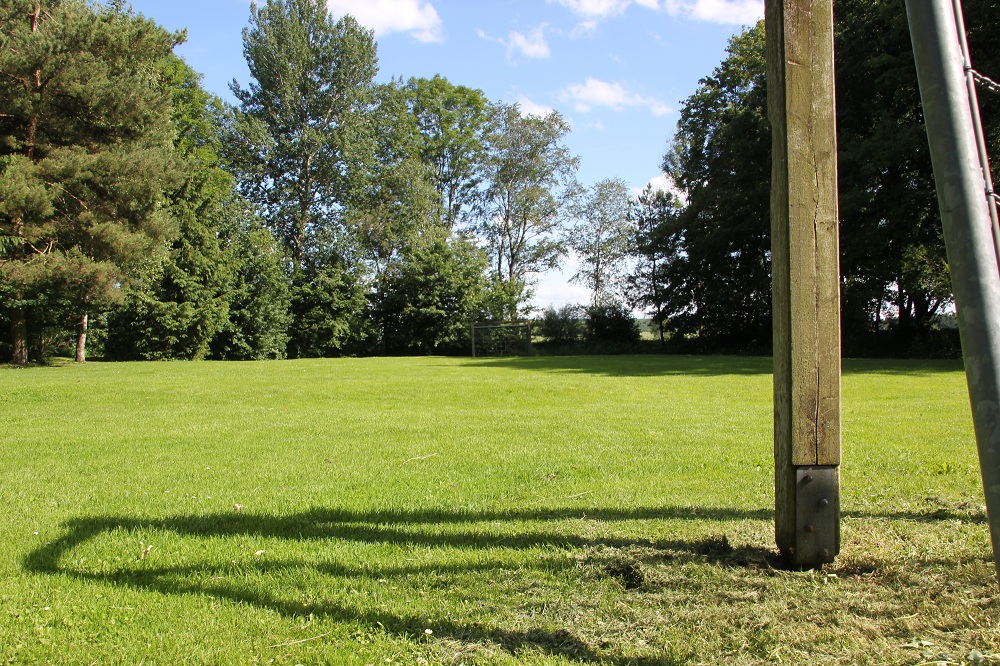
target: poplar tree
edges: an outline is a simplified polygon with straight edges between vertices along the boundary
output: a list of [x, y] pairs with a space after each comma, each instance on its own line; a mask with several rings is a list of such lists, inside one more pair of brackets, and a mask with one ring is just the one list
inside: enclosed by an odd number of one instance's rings
[[267, 224], [285, 246], [295, 270], [301, 270], [329, 242], [343, 236], [342, 213], [353, 183], [354, 163], [368, 152], [354, 143], [365, 135], [362, 115], [372, 101], [374, 77], [377, 71], [377, 54], [372, 32], [361, 27], [353, 17], [345, 16], [335, 21], [328, 13], [325, 0], [268, 0], [264, 6], [251, 5], [250, 25], [243, 30], [244, 52], [252, 79], [246, 88], [234, 80], [230, 87], [239, 104], [228, 147], [229, 157], [239, 176], [241, 191], [259, 208]]
[[410, 111], [422, 137], [420, 156], [432, 169], [434, 185], [439, 198], [441, 224], [447, 229], [454, 230], [469, 220], [483, 176], [487, 155], [487, 138], [491, 109], [491, 104], [480, 90], [451, 84], [446, 78], [436, 75], [431, 79], [411, 78], [406, 85]]
[[180, 38], [116, 5], [93, 7], [80, 0], [9, 0], [0, 4], [0, 231], [0, 289], [12, 333], [13, 363], [24, 364], [28, 361], [28, 312], [57, 296], [74, 310], [79, 323], [77, 361], [84, 361], [88, 316], [118, 298], [124, 277], [176, 230], [174, 222], [161, 207], [163, 189], [177, 182], [177, 166], [173, 154], [170, 91], [163, 78], [162, 65]]
[[436, 225], [436, 193], [433, 186], [431, 168], [420, 159], [421, 136], [413, 115], [408, 112], [406, 96], [401, 83], [395, 81], [375, 87], [375, 105], [368, 111], [364, 136], [359, 136], [357, 157], [354, 161], [352, 179], [356, 184], [351, 190], [345, 209], [345, 218], [365, 266], [378, 282], [414, 237]]
[[245, 55], [252, 79], [245, 88], [234, 80], [230, 87], [239, 104], [229, 130], [226, 151], [242, 192], [285, 248], [291, 275], [291, 323], [288, 353], [293, 357], [341, 354], [363, 336], [364, 286], [358, 241], [349, 228], [346, 211], [356, 192], [364, 187], [365, 164], [375, 152], [365, 118], [373, 103], [373, 80], [378, 68], [373, 32], [361, 27], [351, 15], [334, 20], [323, 0], [269, 0], [262, 6], [251, 4], [250, 23], [243, 33]]
[[626, 269], [625, 262], [631, 251], [634, 239], [634, 233], [629, 217], [630, 197], [628, 187], [621, 178], [603, 179], [594, 184], [574, 207], [576, 220], [568, 235], [569, 243], [580, 259], [580, 266], [570, 281], [582, 284], [592, 291], [592, 307], [615, 303], [622, 294]]
[[556, 267], [565, 251], [562, 226], [576, 190], [575, 174], [578, 162], [563, 142], [571, 128], [556, 111], [544, 116], [522, 115], [517, 105], [500, 105], [495, 108], [489, 133], [489, 150], [485, 168], [484, 186], [477, 202], [477, 232], [490, 259], [490, 271], [495, 284], [494, 292], [505, 298], [502, 316], [508, 318], [516, 316], [518, 307], [530, 297], [529, 285], [536, 273]]

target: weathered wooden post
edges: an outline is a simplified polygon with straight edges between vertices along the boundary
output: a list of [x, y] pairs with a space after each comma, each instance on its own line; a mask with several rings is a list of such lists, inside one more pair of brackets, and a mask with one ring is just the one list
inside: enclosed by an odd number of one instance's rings
[[832, 0], [765, 0], [769, 116], [773, 134], [771, 203], [773, 291], [776, 543], [789, 563], [810, 566], [832, 561], [840, 549], [839, 470], [841, 455], [840, 401], [841, 374], [840, 345], [837, 175]]

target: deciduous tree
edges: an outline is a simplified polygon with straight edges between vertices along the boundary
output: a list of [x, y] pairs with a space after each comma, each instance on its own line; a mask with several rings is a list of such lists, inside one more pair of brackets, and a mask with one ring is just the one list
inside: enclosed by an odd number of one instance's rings
[[411, 78], [406, 87], [411, 112], [422, 138], [420, 153], [422, 160], [432, 168], [434, 184], [439, 198], [441, 223], [448, 229], [453, 229], [467, 221], [472, 212], [485, 167], [487, 134], [491, 110], [491, 104], [480, 90], [454, 85], [437, 74], [431, 79]]
[[581, 283], [592, 291], [592, 307], [618, 301], [621, 297], [626, 271], [626, 260], [631, 252], [634, 235], [629, 218], [630, 195], [627, 184], [618, 177], [597, 182], [584, 194], [573, 210], [575, 221], [568, 234], [569, 245], [577, 255], [581, 264], [579, 269], [571, 278], [571, 282]]
[[445, 349], [464, 348], [468, 340], [470, 323], [482, 316], [489, 287], [485, 278], [486, 256], [472, 242], [461, 236], [450, 236], [445, 229], [436, 228], [412, 240], [401, 260], [386, 275], [376, 302], [375, 315], [380, 329], [384, 352], [393, 353], [431, 353]]
[[[371, 104], [373, 79], [377, 70], [376, 46], [371, 31], [364, 29], [349, 15], [334, 21], [323, 0], [269, 0], [262, 6], [251, 4], [250, 23], [243, 33], [245, 55], [252, 79], [246, 89], [234, 80], [230, 87], [239, 104], [228, 144], [228, 153], [243, 194], [258, 207], [268, 225], [284, 244], [296, 272], [317, 255], [317, 245], [329, 245], [344, 240], [342, 215], [356, 171], [351, 162], [372, 151], [353, 145], [358, 137], [364, 137], [362, 114]], [[318, 256], [327, 256], [328, 248], [318, 248]]]
[[633, 226], [634, 240], [633, 245], [636, 261], [632, 274], [628, 277], [629, 293], [632, 306], [644, 309], [652, 316], [652, 320], [657, 326], [661, 343], [665, 345], [668, 319], [671, 315], [680, 313], [670, 306], [679, 307], [682, 313], [690, 304], [684, 286], [684, 273], [675, 265], [684, 262], [686, 258], [680, 251], [682, 240], [681, 230], [678, 224], [678, 217], [682, 206], [675, 193], [647, 186], [640, 195], [630, 202], [630, 220]]
[[492, 277], [511, 299], [505, 317], [514, 318], [517, 309], [529, 296], [527, 289], [535, 273], [554, 268], [565, 252], [563, 225], [576, 184], [574, 179], [578, 161], [563, 143], [570, 126], [556, 111], [544, 117], [522, 114], [517, 105], [498, 105], [494, 111], [489, 136], [489, 155], [486, 163], [485, 184], [477, 206], [478, 220], [476, 230], [484, 242], [490, 260]]
[[738, 348], [766, 346], [770, 340], [770, 231], [769, 208], [770, 130], [766, 115], [764, 32], [762, 23], [730, 39], [726, 57], [711, 75], [702, 79], [696, 92], [684, 102], [673, 143], [664, 160], [664, 169], [687, 196], [687, 204], [678, 214], [680, 250], [671, 268], [674, 276], [669, 285], [679, 302], [673, 304], [669, 327], [680, 334], [694, 334], [708, 347]]
[[420, 158], [422, 138], [413, 115], [409, 111], [406, 94], [399, 81], [376, 86], [373, 105], [368, 112], [364, 127], [368, 137], [355, 143], [358, 149], [367, 148], [370, 152], [365, 155], [357, 153], [353, 162], [355, 187], [351, 188], [346, 211], [348, 226], [367, 268], [374, 273], [376, 283], [415, 235], [436, 224], [438, 206], [432, 178], [432, 167]]

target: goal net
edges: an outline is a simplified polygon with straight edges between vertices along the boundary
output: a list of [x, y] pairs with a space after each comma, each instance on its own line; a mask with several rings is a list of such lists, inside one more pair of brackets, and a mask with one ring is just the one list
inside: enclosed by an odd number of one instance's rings
[[488, 323], [473, 323], [471, 331], [472, 356], [529, 356], [533, 354], [531, 340], [531, 322], [490, 322]]

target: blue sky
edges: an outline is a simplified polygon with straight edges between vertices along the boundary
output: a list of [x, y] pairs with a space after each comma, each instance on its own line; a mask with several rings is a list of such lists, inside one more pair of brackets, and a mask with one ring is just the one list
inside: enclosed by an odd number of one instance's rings
[[[637, 190], [659, 174], [660, 161], [677, 122], [679, 105], [722, 59], [728, 38], [763, 15], [763, 0], [327, 0], [333, 15], [351, 14], [377, 34], [381, 79], [442, 74], [453, 83], [481, 89], [492, 101], [519, 102], [525, 111], [540, 112], [555, 108], [573, 126], [567, 144], [580, 159], [579, 179], [586, 187], [603, 178], [620, 177]], [[242, 52], [242, 32], [249, 15], [249, 0], [131, 0], [133, 8], [171, 30], [188, 29], [188, 41], [177, 50], [194, 69], [204, 75], [205, 88], [231, 101], [228, 85], [234, 78], [244, 87], [250, 78]], [[588, 301], [587, 290], [565, 282], [574, 269], [572, 259], [562, 271], [542, 276], [534, 300], [538, 306]]]

